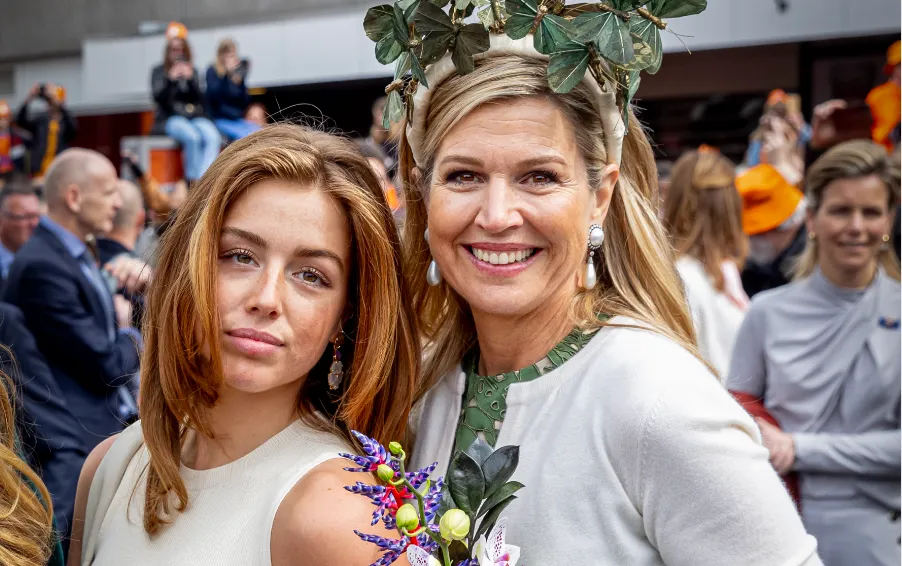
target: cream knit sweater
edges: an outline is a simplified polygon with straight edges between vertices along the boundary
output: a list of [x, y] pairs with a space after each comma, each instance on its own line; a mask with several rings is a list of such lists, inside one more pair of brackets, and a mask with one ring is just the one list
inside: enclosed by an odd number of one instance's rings
[[[684, 566], [820, 566], [815, 539], [806, 533], [790, 499], [770, 464], [755, 423], [700, 362], [673, 341], [645, 329], [605, 328], [568, 362], [534, 381], [511, 385], [507, 398], [507, 411], [497, 445], [521, 445], [519, 466], [513, 478], [526, 486], [503, 515], [509, 517], [507, 543], [522, 547], [522, 566], [575, 565]], [[438, 460], [437, 475], [445, 473], [452, 450], [465, 382], [459, 366], [424, 398], [413, 463], [421, 466]], [[620, 317], [613, 324], [637, 324]]]

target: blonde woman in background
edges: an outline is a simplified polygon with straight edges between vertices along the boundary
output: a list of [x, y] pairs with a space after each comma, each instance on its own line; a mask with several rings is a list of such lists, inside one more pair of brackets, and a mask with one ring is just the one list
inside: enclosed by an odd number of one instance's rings
[[630, 110], [627, 135], [611, 84], [600, 85], [590, 72], [567, 94], [556, 94], [548, 87], [547, 58], [537, 52], [531, 35], [519, 40], [492, 34], [489, 49], [475, 57], [475, 70], [459, 76], [449, 55], [427, 68], [428, 89], [420, 85], [400, 148], [400, 170], [408, 203], [404, 234], [412, 297], [427, 342], [423, 376], [427, 387], [414, 452], [414, 464], [438, 462], [437, 474], [444, 474], [452, 458], [479, 438], [495, 446], [520, 445], [519, 466], [512, 478], [526, 486], [505, 511], [508, 541], [521, 546], [521, 561], [530, 564], [580, 564], [798, 566], [820, 564], [813, 539], [807, 535], [762, 446], [758, 429], [697, 355], [695, 333], [667, 238], [658, 216], [655, 163], [649, 141]]
[[0, 563], [4, 566], [63, 566], [62, 552], [53, 536], [53, 515], [50, 495], [40, 478], [20, 457], [17, 451], [15, 414], [13, 409], [14, 385], [7, 375], [0, 371]]
[[740, 274], [748, 249], [748, 240], [742, 228], [742, 201], [734, 185], [735, 171], [733, 164], [716, 150], [706, 149], [685, 153], [676, 163], [671, 173], [670, 187], [664, 202], [664, 220], [678, 255], [677, 268], [683, 281], [696, 330], [701, 354], [722, 376], [727, 372], [735, 339], [750, 301], [743, 290]]
[[899, 564], [900, 471], [902, 467], [900, 427], [900, 304], [899, 263], [888, 242], [893, 213], [899, 198], [899, 171], [882, 146], [862, 139], [837, 145], [816, 161], [808, 171], [806, 185], [809, 207], [807, 221], [808, 245], [800, 259], [795, 283], [756, 296], [738, 335], [727, 386], [734, 392], [761, 399], [780, 427], [758, 420], [775, 469], [782, 474], [795, 472], [799, 474], [803, 518], [807, 528], [816, 538], [826, 566], [894, 566]]

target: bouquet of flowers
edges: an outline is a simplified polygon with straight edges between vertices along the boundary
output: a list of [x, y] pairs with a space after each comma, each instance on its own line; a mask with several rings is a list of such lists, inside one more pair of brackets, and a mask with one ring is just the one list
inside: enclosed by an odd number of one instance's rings
[[346, 490], [370, 498], [375, 506], [372, 525], [382, 522], [386, 529], [399, 533], [397, 539], [354, 531], [361, 539], [376, 545], [386, 553], [371, 566], [384, 566], [392, 563], [404, 552], [412, 566], [516, 566], [520, 553], [519, 548], [505, 543], [506, 520], [499, 515], [516, 498], [515, 493], [524, 486], [519, 482], [509, 481], [518, 464], [519, 446], [506, 446], [495, 450], [484, 441], [478, 440], [465, 452], [458, 453], [452, 461], [445, 478], [431, 479], [437, 463], [416, 471], [408, 472], [405, 467], [406, 453], [398, 442], [390, 442], [388, 450], [376, 441], [352, 430], [365, 452], [365, 456], [340, 454], [355, 463], [356, 467], [347, 467], [348, 471], [376, 474], [381, 486], [358, 482]]

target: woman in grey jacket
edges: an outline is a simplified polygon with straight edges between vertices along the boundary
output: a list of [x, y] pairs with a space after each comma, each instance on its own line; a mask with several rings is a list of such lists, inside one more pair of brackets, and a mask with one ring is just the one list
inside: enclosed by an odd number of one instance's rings
[[795, 471], [800, 475], [802, 514], [807, 530], [817, 538], [820, 556], [827, 566], [883, 566], [899, 564], [900, 452], [900, 290], [898, 261], [888, 242], [895, 206], [899, 198], [899, 175], [883, 147], [861, 139], [836, 146], [814, 164], [807, 175], [808, 211], [808, 247], [800, 259], [796, 283], [755, 296], [737, 339], [728, 380], [729, 389], [763, 398], [764, 404], [783, 429], [758, 420], [774, 466], [780, 474]]

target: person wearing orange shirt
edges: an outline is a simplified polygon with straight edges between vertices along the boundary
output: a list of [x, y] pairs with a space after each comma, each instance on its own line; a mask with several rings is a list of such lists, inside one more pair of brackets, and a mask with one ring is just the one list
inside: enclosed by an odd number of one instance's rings
[[900, 86], [900, 67], [902, 42], [896, 41], [889, 49], [887, 53], [887, 61], [884, 71], [890, 77], [887, 82], [871, 90], [866, 99], [866, 103], [870, 107], [873, 120], [871, 132], [873, 141], [883, 145], [891, 152], [900, 142], [900, 121], [902, 90]]
[[17, 162], [21, 157], [23, 150], [20, 139], [13, 131], [11, 127], [11, 120], [12, 116], [10, 107], [5, 100], [0, 99], [0, 178], [6, 177], [17, 169]]

